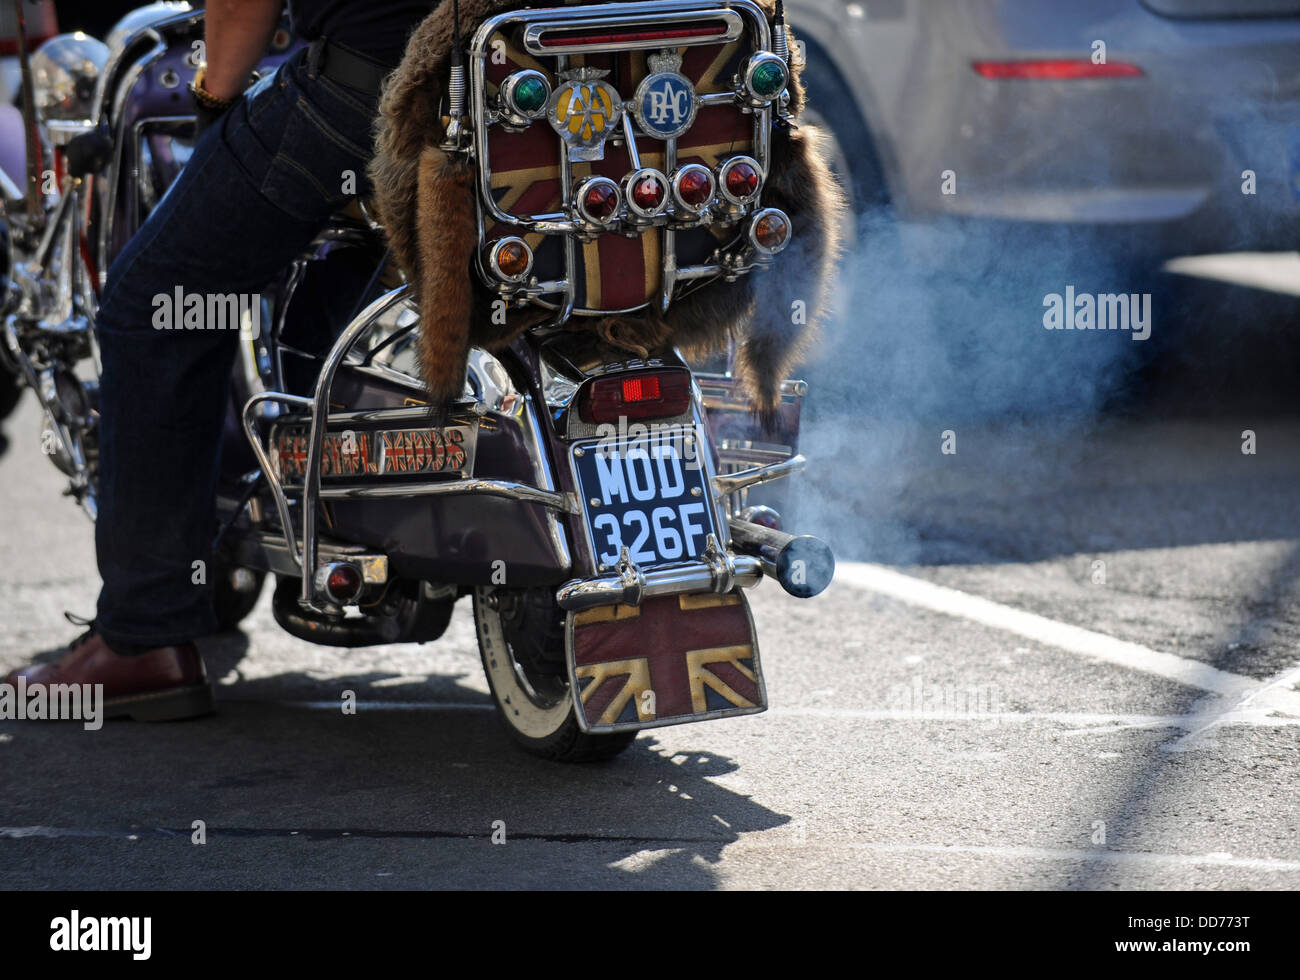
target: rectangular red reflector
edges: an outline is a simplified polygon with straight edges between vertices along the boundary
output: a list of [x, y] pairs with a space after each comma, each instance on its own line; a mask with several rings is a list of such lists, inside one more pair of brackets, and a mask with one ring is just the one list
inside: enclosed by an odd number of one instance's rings
[[658, 376], [645, 376], [623, 380], [623, 401], [628, 402], [637, 402], [660, 398], [660, 385]]
[[622, 419], [637, 420], [683, 415], [689, 410], [691, 394], [689, 370], [674, 368], [665, 370], [632, 372], [588, 380], [578, 396], [579, 417], [588, 424], [617, 423]]
[[611, 33], [547, 32], [537, 41], [542, 48], [578, 45], [600, 46], [612, 44], [666, 41], [689, 38], [724, 36], [727, 32], [727, 25], [719, 23], [668, 28], [664, 27], [640, 29]]
[[1044, 80], [1073, 80], [1095, 78], [1139, 77], [1144, 73], [1140, 68], [1129, 63], [1115, 62], [1096, 64], [1087, 59], [1043, 59], [1039, 60], [999, 61], [976, 61], [972, 63], [973, 69], [983, 77], [996, 80], [1013, 79]]

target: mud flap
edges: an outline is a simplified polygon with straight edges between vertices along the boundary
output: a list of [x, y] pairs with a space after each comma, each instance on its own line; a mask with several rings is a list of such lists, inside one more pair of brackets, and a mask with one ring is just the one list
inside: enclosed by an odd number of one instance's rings
[[660, 597], [645, 600], [640, 606], [619, 605], [605, 606], [568, 614], [566, 622], [566, 655], [571, 689], [576, 692], [576, 717], [582, 731], [594, 733], [629, 731], [762, 712], [768, 707], [755, 630], [746, 595], [738, 589], [728, 595], [704, 594]]

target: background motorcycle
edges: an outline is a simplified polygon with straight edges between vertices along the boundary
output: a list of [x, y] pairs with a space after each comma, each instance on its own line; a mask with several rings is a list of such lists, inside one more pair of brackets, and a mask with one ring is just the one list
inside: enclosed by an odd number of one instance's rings
[[[416, 362], [418, 317], [406, 287], [387, 261], [383, 234], [359, 205], [336, 216], [304, 255], [267, 288], [254, 318], [245, 309], [223, 453], [223, 480], [210, 577], [222, 628], [232, 628], [254, 607], [268, 574], [274, 578], [273, 613], [284, 630], [313, 643], [342, 646], [437, 640], [460, 597], [471, 594], [482, 661], [501, 716], [514, 740], [534, 754], [570, 761], [608, 757], [625, 748], [642, 728], [765, 710], [766, 692], [744, 589], [768, 575], [793, 595], [814, 596], [830, 582], [834, 560], [824, 543], [780, 532], [777, 511], [747, 500], [749, 489], [795, 472], [802, 382], [786, 381], [776, 423], [760, 430], [730, 371], [696, 372], [672, 348], [631, 359], [563, 326], [578, 304], [551, 301], [557, 315], [496, 355], [472, 351], [463, 394], [433, 418]], [[97, 350], [92, 324], [107, 268], [188, 160], [193, 120], [185, 87], [194, 74], [203, 14], [184, 3], [156, 3], [127, 15], [102, 42], [64, 34], [45, 43], [25, 67], [27, 173], [4, 176], [0, 280], [6, 375], [36, 392], [43, 411], [42, 447], [69, 479], [68, 493], [95, 517]], [[529, 127], [546, 109], [524, 100], [538, 76], [549, 90], [553, 78], [535, 71], [489, 93], [477, 75], [462, 108], [477, 141]], [[549, 285], [530, 273], [536, 257], [523, 235], [485, 243], [484, 276], [507, 301], [546, 305]], [[721, 4], [617, 4], [650, 33], [686, 11], [717, 12]], [[601, 7], [508, 14], [495, 30], [508, 33], [545, 14], [552, 26], [598, 23]], [[755, 59], [779, 45], [755, 6], [729, 4]], [[548, 239], [571, 264], [576, 243], [592, 238], [583, 214]], [[258, 71], [272, 72], [300, 43], [281, 27]], [[469, 46], [471, 70], [490, 58], [495, 31], [484, 29]], [[770, 260], [773, 248], [746, 250], [735, 274]], [[731, 204], [733, 218], [755, 218], [758, 193]], [[763, 127], [781, 107], [772, 98], [749, 107]], [[675, 208], [665, 205], [644, 227], [666, 224]], [[725, 159], [713, 176], [725, 185]]]

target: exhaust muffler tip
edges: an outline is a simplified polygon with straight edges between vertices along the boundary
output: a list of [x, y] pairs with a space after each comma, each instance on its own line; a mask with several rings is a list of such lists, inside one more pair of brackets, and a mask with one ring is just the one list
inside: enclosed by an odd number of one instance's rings
[[819, 538], [810, 535], [794, 536], [776, 556], [774, 576], [788, 594], [801, 598], [810, 598], [823, 592], [832, 581], [835, 567], [834, 555], [829, 546]]
[[765, 574], [777, 580], [788, 594], [801, 598], [810, 598], [821, 593], [829, 586], [834, 574], [835, 562], [833, 553], [827, 544], [816, 536], [806, 535], [797, 536], [739, 517], [732, 517], [729, 522], [733, 543], [739, 552], [759, 558]]

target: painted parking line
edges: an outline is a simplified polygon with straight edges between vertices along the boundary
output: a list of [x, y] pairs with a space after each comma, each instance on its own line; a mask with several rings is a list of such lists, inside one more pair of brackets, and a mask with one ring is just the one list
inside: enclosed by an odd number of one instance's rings
[[881, 594], [939, 613], [963, 618], [1050, 646], [1160, 677], [1258, 708], [1278, 710], [1300, 716], [1300, 693], [1274, 681], [1263, 682], [1219, 669], [1199, 661], [1188, 659], [1054, 620], [869, 563], [845, 562], [836, 564], [835, 583]]
[[823, 848], [888, 853], [958, 854], [986, 858], [1024, 859], [1091, 863], [1177, 866], [1216, 866], [1278, 872], [1300, 872], [1300, 861], [1252, 857], [1238, 857], [1228, 853], [1215, 853], [1196, 855], [1108, 850], [1085, 850], [967, 845], [913, 844], [878, 842], [824, 842], [779, 840], [773, 836], [757, 839], [745, 839], [728, 846], [727, 851], [767, 848]]

